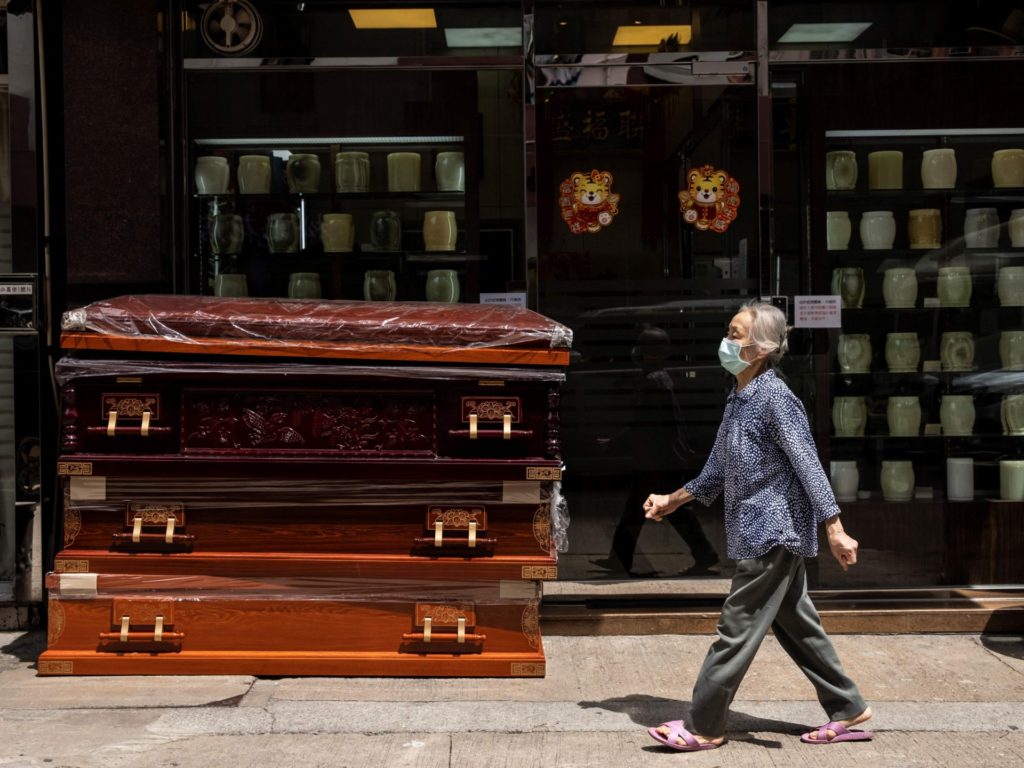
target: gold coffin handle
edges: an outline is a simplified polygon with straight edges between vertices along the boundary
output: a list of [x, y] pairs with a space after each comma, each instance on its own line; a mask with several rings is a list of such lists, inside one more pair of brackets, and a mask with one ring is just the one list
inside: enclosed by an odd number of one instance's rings
[[469, 440], [476, 440], [478, 436], [478, 418], [477, 414], [469, 414]]
[[503, 440], [511, 440], [511, 427], [512, 419], [511, 414], [503, 414]]
[[[174, 544], [174, 534], [176, 523], [176, 519], [174, 515], [169, 515], [166, 521], [164, 540], [167, 544]], [[131, 538], [132, 542], [137, 544], [141, 542], [143, 518], [138, 515], [133, 518], [133, 526]]]
[[119, 632], [99, 632], [99, 638], [102, 642], [115, 640], [122, 643], [137, 642], [153, 642], [157, 643], [170, 642], [179, 642], [184, 640], [184, 632], [166, 631], [164, 627], [165, 620], [163, 615], [157, 615], [154, 620], [154, 628], [152, 633], [146, 632], [134, 632], [130, 630], [131, 619], [129, 615], [122, 615]]
[[453, 642], [457, 644], [476, 643], [482, 643], [486, 641], [486, 635], [477, 633], [466, 633], [466, 617], [459, 617], [456, 633], [446, 632], [434, 632], [432, 628], [432, 617], [425, 617], [423, 621], [423, 631], [415, 633], [403, 633], [403, 641], [416, 641], [426, 643]]
[[[142, 413], [139, 434], [143, 437], [149, 437], [151, 430], [151, 426], [152, 412], [147, 406]], [[106, 435], [110, 437], [115, 437], [116, 433], [118, 416], [118, 411], [112, 408], [108, 413], [108, 419], [106, 427]], [[134, 431], [134, 427], [123, 427], [123, 433], [125, 429], [130, 434]], [[166, 432], [168, 428], [152, 428], [157, 430], [158, 432], [162, 430]], [[89, 427], [88, 431], [94, 431], [95, 427]]]
[[[437, 548], [443, 548], [443, 521], [439, 519], [434, 522], [435, 535], [434, 536], [434, 546]], [[470, 522], [468, 530], [468, 546], [475, 549], [477, 540], [477, 522]]]

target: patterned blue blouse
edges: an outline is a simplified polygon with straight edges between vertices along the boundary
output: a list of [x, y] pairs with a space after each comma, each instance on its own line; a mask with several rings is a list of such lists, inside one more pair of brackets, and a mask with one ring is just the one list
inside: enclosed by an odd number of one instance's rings
[[823, 521], [840, 513], [827, 477], [820, 463], [803, 405], [784, 382], [770, 369], [757, 376], [738, 393], [733, 389], [726, 402], [725, 413], [709, 458], [700, 475], [684, 486], [696, 499], [708, 506], [723, 490], [728, 557], [736, 560], [762, 556], [779, 544], [799, 556], [814, 557], [818, 550], [817, 526]]

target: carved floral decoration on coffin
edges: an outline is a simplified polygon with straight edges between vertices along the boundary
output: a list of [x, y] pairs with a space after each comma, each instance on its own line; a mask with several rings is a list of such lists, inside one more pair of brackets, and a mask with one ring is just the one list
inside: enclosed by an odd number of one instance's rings
[[619, 194], [612, 192], [613, 176], [610, 172], [594, 169], [588, 174], [581, 172], [575, 172], [560, 184], [558, 201], [561, 217], [573, 234], [596, 233], [610, 224], [618, 213]]
[[185, 450], [294, 451], [394, 454], [430, 452], [432, 448], [433, 414], [429, 398], [416, 395], [378, 395], [366, 393], [284, 393], [256, 396], [250, 395], [198, 392], [187, 395]]
[[740, 200], [739, 194], [740, 186], [737, 180], [726, 171], [710, 165], [705, 165], [687, 171], [687, 189], [677, 192], [684, 221], [694, 226], [697, 230], [724, 233], [737, 217]]

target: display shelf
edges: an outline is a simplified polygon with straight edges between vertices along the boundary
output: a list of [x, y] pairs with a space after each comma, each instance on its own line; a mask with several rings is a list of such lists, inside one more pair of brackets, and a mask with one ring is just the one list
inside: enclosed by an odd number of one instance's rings
[[859, 261], [870, 259], [874, 261], [888, 259], [904, 261], [940, 257], [946, 260], [957, 258], [965, 260], [957, 263], [963, 266], [975, 266], [978, 259], [989, 258], [1007, 258], [1017, 260], [1024, 256], [1024, 247], [965, 248], [961, 246], [962, 240], [944, 242], [941, 246], [930, 248], [855, 249], [835, 249], [825, 250], [828, 255], [843, 262], [850, 261], [852, 265], [858, 265]]
[[487, 256], [479, 254], [470, 254], [463, 252], [406, 252], [406, 261], [410, 263], [455, 263], [478, 262], [487, 260]]
[[225, 198], [232, 202], [258, 204], [262, 202], [299, 202], [303, 200], [316, 201], [324, 201], [343, 200], [372, 202], [378, 200], [415, 202], [420, 201], [443, 202], [461, 206], [465, 204], [465, 192], [429, 191], [409, 192], [369, 191], [367, 192], [326, 192], [306, 193], [274, 192], [263, 194], [245, 194], [238, 192], [230, 192], [214, 194], [204, 194], [194, 193], [193, 198], [202, 201], [212, 201]]
[[1004, 202], [1024, 202], [1024, 188], [1017, 187], [997, 188], [986, 187], [975, 189], [966, 188], [942, 189], [907, 188], [901, 189], [874, 189], [824, 190], [828, 201], [836, 200], [848, 201], [856, 203], [862, 201], [889, 201], [902, 204], [914, 201], [927, 200], [940, 200], [955, 205], [971, 205], [982, 202], [997, 204]]
[[[1022, 454], [1024, 435], [1007, 434], [1001, 410], [1004, 395], [1024, 391], [1024, 372], [1003, 370], [999, 339], [1002, 331], [1024, 329], [1024, 307], [1001, 302], [1000, 268], [1024, 266], [1024, 248], [1012, 245], [1022, 237], [1010, 220], [1011, 212], [1024, 207], [1024, 187], [994, 186], [988, 169], [994, 150], [1022, 146], [1021, 130], [970, 132], [952, 130], [900, 135], [877, 132], [826, 132], [821, 152], [840, 150], [856, 152], [857, 187], [849, 190], [825, 190], [825, 166], [811, 196], [812, 247], [827, 270], [820, 282], [829, 284], [835, 268], [863, 268], [863, 306], [842, 309], [842, 327], [830, 338], [829, 359], [820, 361], [815, 372], [824, 401], [817, 409], [817, 433], [831, 459], [857, 462], [862, 497], [841, 504], [872, 512], [897, 506], [940, 515], [947, 505], [962, 510], [987, 504], [986, 498], [998, 494], [998, 460]], [[883, 460], [913, 461], [916, 487], [930, 489], [928, 497], [895, 502], [883, 499], [878, 484]], [[954, 148], [957, 165], [957, 184], [948, 188], [923, 188], [919, 173], [925, 149]], [[887, 333], [917, 333], [922, 364], [914, 371], [887, 371], [884, 354]], [[903, 189], [868, 189], [872, 151], [902, 150]], [[883, 272], [892, 267], [913, 268], [918, 286], [915, 305], [903, 307], [886, 306], [883, 296]], [[974, 343], [974, 363], [968, 370], [938, 370], [943, 332], [971, 332]], [[871, 337], [871, 371], [840, 371], [836, 335], [865, 334]], [[946, 458], [974, 458], [974, 501], [952, 501], [946, 498]], [[917, 397], [923, 417], [918, 435], [889, 434], [888, 407], [890, 397]], [[955, 394], [971, 396], [975, 415], [971, 434], [943, 434], [942, 397]], [[837, 397], [863, 398], [867, 434], [838, 435], [831, 411]], [[942, 305], [939, 295], [948, 296], [940, 269], [947, 266], [969, 267], [971, 280], [970, 302], [964, 306]], [[998, 225], [999, 236], [992, 247], [969, 247], [964, 235], [978, 219], [966, 215], [971, 208], [995, 208], [996, 220], [982, 222], [981, 230]], [[895, 222], [894, 248], [864, 249], [860, 231], [863, 213], [874, 210], [891, 210], [894, 221], [878, 221], [864, 227], [871, 241], [888, 242]], [[845, 249], [827, 250], [828, 243], [845, 242], [844, 216], [826, 216], [831, 211], [849, 212], [849, 240]], [[925, 217], [910, 218], [910, 210], [938, 208], [941, 228]], [[909, 243], [931, 241], [939, 244], [928, 248], [912, 248]], [[993, 242], [992, 237], [966, 235], [970, 242]]]
[[[221, 215], [238, 216], [229, 242], [241, 241], [240, 253], [233, 258], [232, 271], [247, 275], [248, 289], [253, 296], [281, 296], [286, 290], [289, 273], [304, 271], [320, 273], [323, 299], [361, 298], [364, 271], [377, 269], [394, 271], [399, 300], [424, 299], [417, 272], [429, 266], [459, 268], [463, 300], [472, 302], [479, 292], [481, 256], [473, 256], [479, 249], [479, 203], [476, 189], [471, 185], [460, 191], [442, 191], [436, 187], [447, 186], [436, 173], [434, 155], [455, 150], [463, 154], [466, 178], [476, 179], [479, 166], [479, 143], [475, 136], [440, 134], [417, 136], [288, 137], [284, 135], [258, 139], [220, 139], [197, 137], [191, 141], [193, 163], [201, 156], [216, 155], [228, 160], [228, 193], [189, 195], [188, 242], [198, 267], [190, 281], [191, 291], [203, 294], [213, 293], [218, 266], [212, 236], [220, 237]], [[457, 252], [426, 253], [422, 233], [431, 210], [447, 210], [455, 219]], [[241, 193], [238, 179], [240, 158], [249, 153], [270, 157], [271, 177], [269, 193]], [[290, 155], [316, 154], [321, 170], [316, 192], [287, 192]], [[362, 183], [368, 191], [336, 192], [336, 154], [354, 150], [366, 153]], [[418, 175], [418, 191], [391, 191], [385, 187], [395, 186], [387, 156], [395, 152], [419, 154]], [[341, 213], [352, 214], [348, 226], [355, 242], [351, 251], [325, 250], [324, 215]], [[399, 246], [396, 250], [374, 250], [368, 243], [382, 233], [374, 231], [376, 211], [389, 211], [400, 227], [400, 240], [394, 240], [395, 221], [387, 222], [387, 240]], [[276, 228], [273, 253], [267, 238], [270, 225], [291, 233], [297, 250], [282, 252]], [[346, 243], [335, 224], [329, 243], [335, 248]], [[290, 231], [286, 217], [279, 221], [272, 214], [293, 214]]]

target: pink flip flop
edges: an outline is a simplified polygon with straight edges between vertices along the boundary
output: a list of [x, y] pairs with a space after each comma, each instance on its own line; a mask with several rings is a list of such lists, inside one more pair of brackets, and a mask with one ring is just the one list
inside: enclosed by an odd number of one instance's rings
[[[714, 749], [720, 745], [709, 742], [701, 743], [688, 731], [684, 727], [683, 720], [664, 722], [659, 726], [647, 729], [650, 736], [660, 743], [673, 749], [684, 752]], [[668, 737], [660, 733], [657, 729], [664, 726], [670, 730]], [[677, 744], [677, 738], [681, 738], [686, 744]]]
[[[850, 730], [838, 722], [830, 722], [818, 727], [816, 738], [809, 738], [807, 734], [801, 735], [801, 742], [809, 744], [830, 744], [838, 742], [863, 741], [871, 740], [874, 735], [871, 731]], [[827, 734], [827, 730], [832, 730], [835, 736], [830, 739]]]

